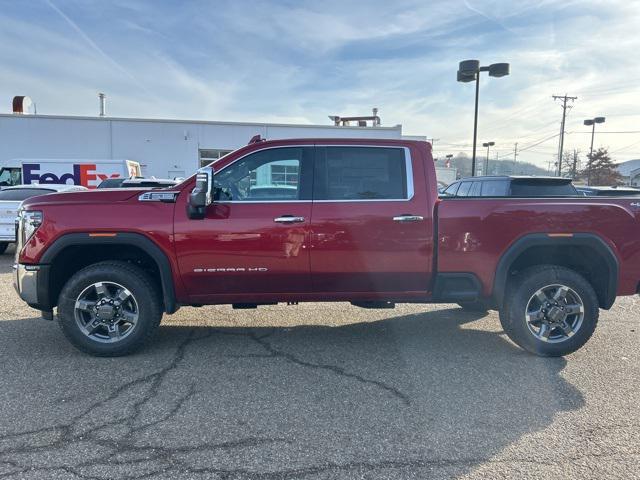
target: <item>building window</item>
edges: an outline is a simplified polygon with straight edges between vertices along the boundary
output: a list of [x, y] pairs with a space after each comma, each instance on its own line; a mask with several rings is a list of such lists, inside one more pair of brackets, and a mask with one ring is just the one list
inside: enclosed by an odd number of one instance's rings
[[271, 185], [283, 185], [296, 186], [298, 183], [298, 179], [299, 165], [289, 164], [271, 164]]
[[199, 149], [199, 166], [202, 167], [206, 166], [215, 161], [221, 158], [231, 152], [233, 150], [215, 149]]

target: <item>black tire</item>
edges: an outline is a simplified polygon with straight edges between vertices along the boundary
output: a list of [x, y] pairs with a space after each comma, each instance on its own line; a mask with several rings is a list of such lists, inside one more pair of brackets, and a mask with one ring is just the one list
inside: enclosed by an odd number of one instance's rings
[[9, 245], [9, 243], [7, 242], [0, 242], [0, 255], [4, 254], [7, 249]]
[[[71, 277], [64, 286], [60, 294], [58, 309], [58, 322], [63, 332], [67, 338], [75, 347], [84, 352], [95, 356], [108, 357], [123, 356], [138, 350], [151, 338], [158, 326], [163, 314], [162, 301], [157, 287], [143, 270], [129, 263], [116, 261], [106, 261], [91, 265], [81, 270]], [[137, 319], [130, 332], [123, 338], [112, 343], [101, 343], [89, 336], [81, 328], [76, 319], [76, 301], [84, 291], [93, 285], [101, 282], [120, 285], [126, 289], [135, 300], [137, 308]]]
[[459, 302], [458, 305], [464, 310], [469, 312], [486, 313], [489, 309], [488, 305], [482, 300], [479, 300], [471, 302]]
[[[553, 265], [542, 265], [529, 268], [521, 272], [507, 285], [504, 304], [500, 310], [499, 315], [502, 326], [505, 332], [513, 342], [529, 352], [539, 356], [554, 357], [563, 356], [574, 352], [580, 348], [589, 340], [596, 328], [599, 314], [599, 304], [597, 296], [592, 286], [586, 279], [576, 272], [567, 268]], [[577, 295], [582, 304], [582, 320], [576, 331], [570, 330], [570, 336], [565, 335], [563, 331], [558, 327], [550, 332], [557, 332], [555, 342], [551, 344], [549, 340], [544, 341], [531, 331], [527, 317], [527, 307], [537, 292], [552, 285], [562, 285], [567, 287]], [[567, 316], [572, 322], [577, 321], [577, 316]]]

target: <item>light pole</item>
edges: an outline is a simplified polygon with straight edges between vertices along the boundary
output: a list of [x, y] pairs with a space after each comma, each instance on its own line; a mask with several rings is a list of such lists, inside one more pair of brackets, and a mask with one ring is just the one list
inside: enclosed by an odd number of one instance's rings
[[583, 122], [585, 126], [592, 126], [591, 144], [590, 148], [589, 161], [587, 171], [587, 185], [590, 185], [592, 164], [593, 158], [593, 149], [595, 130], [595, 125], [598, 123], [605, 123], [605, 117], [596, 117], [592, 119], [587, 119]]
[[472, 176], [475, 176], [476, 152], [477, 133], [478, 111], [479, 89], [479, 82], [480, 72], [487, 71], [491, 77], [502, 77], [510, 74], [510, 67], [508, 63], [497, 63], [486, 66], [480, 66], [479, 60], [467, 60], [459, 63], [459, 68], [457, 72], [457, 81], [467, 83], [475, 80], [476, 84], [475, 93], [474, 130], [473, 137]]
[[489, 151], [490, 147], [495, 145], [495, 142], [491, 141], [492, 142], [486, 142], [481, 145], [484, 145], [482, 146], [487, 148], [486, 162], [485, 163], [484, 175], [487, 175], [488, 173], [489, 159]]

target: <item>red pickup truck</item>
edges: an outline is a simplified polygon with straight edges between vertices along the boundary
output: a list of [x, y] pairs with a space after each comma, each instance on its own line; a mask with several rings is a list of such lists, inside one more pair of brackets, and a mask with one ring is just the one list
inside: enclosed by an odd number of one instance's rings
[[430, 144], [421, 141], [344, 139], [298, 139], [255, 142], [230, 154], [173, 188], [153, 190], [103, 190], [42, 196], [25, 201], [19, 219], [14, 283], [22, 299], [51, 320], [55, 306], [60, 325], [69, 340], [82, 351], [101, 356], [124, 355], [140, 347], [158, 327], [163, 313], [174, 313], [181, 305], [230, 304], [239, 309], [283, 302], [344, 301], [363, 308], [393, 308], [396, 302], [427, 303], [459, 303], [463, 308], [498, 309], [503, 329], [515, 343], [535, 354], [550, 356], [569, 354], [585, 344], [595, 329], [600, 308], [609, 309], [617, 296], [637, 294], [640, 277], [640, 238], [637, 218], [640, 207], [638, 200], [619, 198], [513, 198], [470, 197], [439, 199]]

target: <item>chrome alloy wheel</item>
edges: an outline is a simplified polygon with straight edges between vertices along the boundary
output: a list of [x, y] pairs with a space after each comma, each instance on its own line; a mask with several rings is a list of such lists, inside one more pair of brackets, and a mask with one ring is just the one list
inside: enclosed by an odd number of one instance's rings
[[124, 287], [114, 282], [97, 282], [85, 288], [76, 299], [74, 311], [75, 321], [85, 335], [95, 341], [102, 343], [114, 343], [122, 340], [132, 333], [139, 317], [138, 303], [132, 293]]
[[525, 319], [530, 332], [540, 341], [551, 343], [558, 343], [568, 340], [581, 328], [584, 318], [584, 303], [576, 291], [567, 286], [559, 284], [553, 284], [544, 287], [535, 292], [530, 298], [526, 308]]

